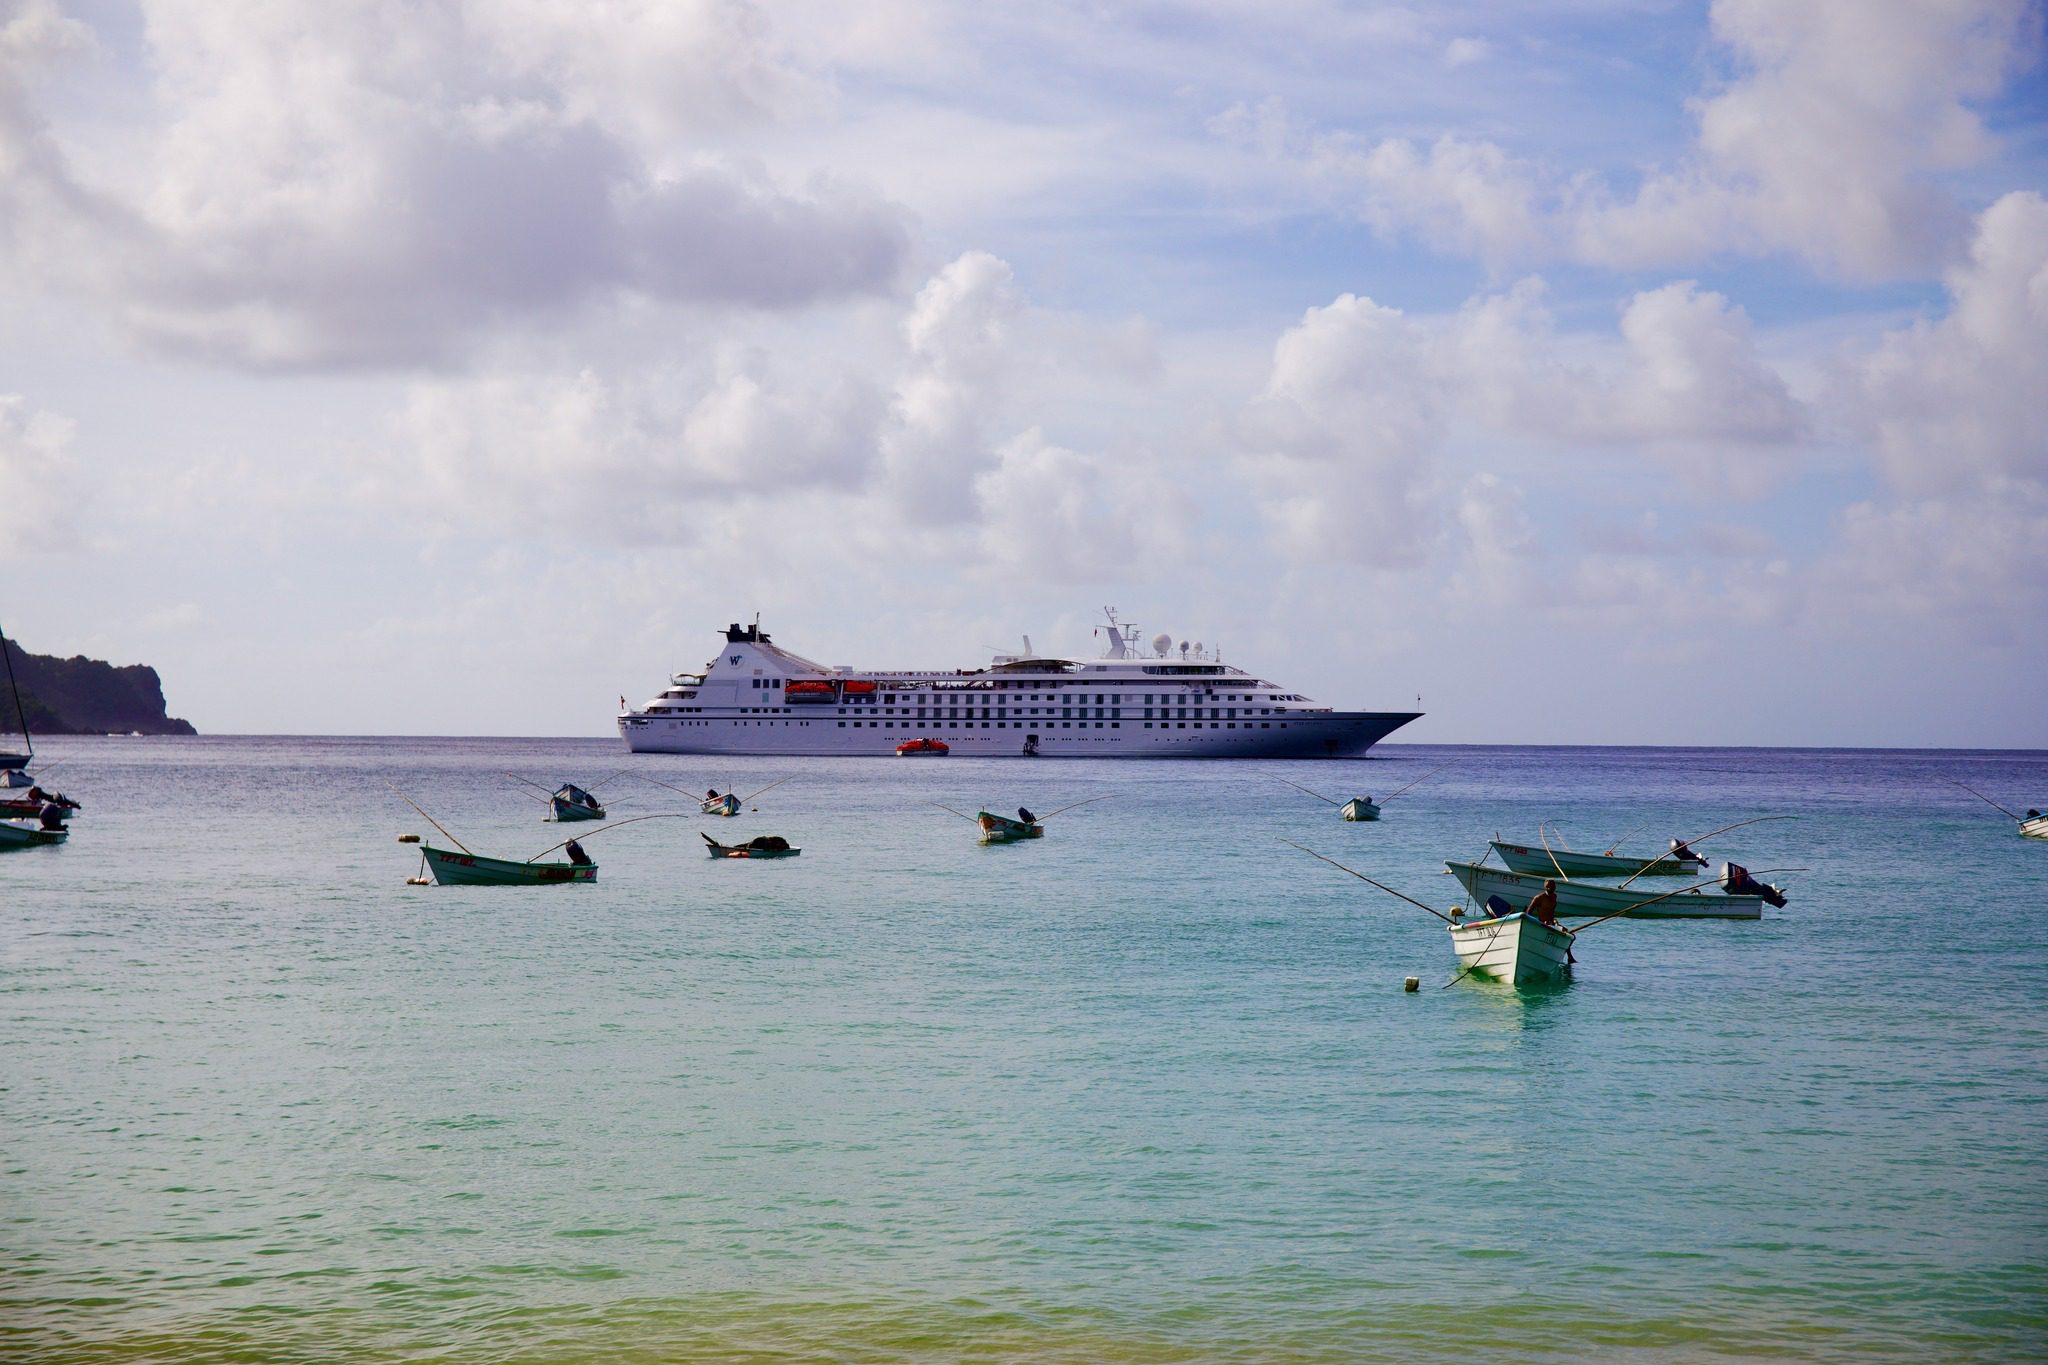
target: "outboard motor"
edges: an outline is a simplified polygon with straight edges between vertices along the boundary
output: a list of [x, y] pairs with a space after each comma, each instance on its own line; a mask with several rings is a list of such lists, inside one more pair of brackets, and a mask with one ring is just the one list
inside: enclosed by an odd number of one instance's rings
[[1743, 866], [1730, 862], [1724, 864], [1720, 879], [1722, 887], [1728, 894], [1758, 896], [1774, 908], [1782, 908], [1788, 903], [1779, 888], [1757, 881]]

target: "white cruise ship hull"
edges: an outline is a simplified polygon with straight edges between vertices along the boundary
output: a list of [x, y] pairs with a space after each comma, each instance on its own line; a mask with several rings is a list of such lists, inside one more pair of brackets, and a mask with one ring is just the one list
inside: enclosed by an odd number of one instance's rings
[[939, 740], [957, 757], [1278, 759], [1358, 757], [1419, 712], [1338, 712], [1205, 654], [1140, 654], [1112, 624], [1113, 653], [1102, 660], [1085, 661], [1045, 656], [1000, 656], [985, 669], [870, 671], [826, 667], [775, 645], [758, 627], [727, 627], [725, 649], [699, 673], [676, 675], [667, 689], [639, 709], [621, 708], [617, 731], [631, 752], [698, 755], [895, 756], [906, 741]]
[[1037, 735], [1036, 757], [1293, 759], [1357, 757], [1420, 713], [1331, 713], [1270, 721], [1151, 722], [1152, 727], [1178, 723], [1201, 728], [1151, 728], [1143, 721], [1081, 722], [1048, 722], [1035, 730], [1026, 722], [948, 723], [849, 719], [841, 729], [841, 717], [775, 715], [673, 718], [627, 714], [619, 718], [619, 732], [631, 752], [716, 755], [893, 756], [903, 740], [929, 737], [944, 740], [954, 757], [1023, 757], [1030, 736]]

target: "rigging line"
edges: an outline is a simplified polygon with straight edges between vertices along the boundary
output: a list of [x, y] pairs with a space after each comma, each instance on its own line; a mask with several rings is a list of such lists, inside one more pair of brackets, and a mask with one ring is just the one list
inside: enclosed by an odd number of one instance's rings
[[977, 818], [936, 802], [931, 802], [927, 804], [978, 824]]
[[33, 758], [33, 742], [27, 727], [25, 713], [12, 663], [13, 648], [4, 633], [0, 630], [0, 659], [4, 659], [10, 688], [13, 698], [20, 730], [29, 753], [29, 757]]

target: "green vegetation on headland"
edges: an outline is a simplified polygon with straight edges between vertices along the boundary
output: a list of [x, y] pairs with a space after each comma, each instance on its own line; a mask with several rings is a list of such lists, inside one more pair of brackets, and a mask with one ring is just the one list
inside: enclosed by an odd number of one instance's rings
[[[78, 655], [67, 659], [26, 653], [12, 639], [6, 641], [29, 730], [35, 735], [92, 734], [196, 735], [190, 722], [168, 716], [160, 679], [155, 669], [145, 665], [115, 666]], [[16, 717], [0, 714], [0, 734], [12, 730]], [[6, 708], [7, 698], [0, 692], [0, 708]]]

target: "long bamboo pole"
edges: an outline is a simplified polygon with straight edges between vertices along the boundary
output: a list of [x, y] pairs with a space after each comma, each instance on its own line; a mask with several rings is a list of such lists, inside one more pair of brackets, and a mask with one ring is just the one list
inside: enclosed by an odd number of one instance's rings
[[1966, 785], [1952, 779], [1946, 780], [1984, 801], [2019, 823], [2026, 823], [2026, 818], [2020, 816]]
[[1398, 891], [1339, 862], [1293, 841], [1284, 838], [1279, 841], [1331, 865], [1385, 892], [1420, 908], [1448, 923], [1456, 923], [1449, 916], [1418, 900]]
[[1279, 778], [1283, 783], [1329, 804], [1342, 805], [1343, 803], [1284, 778]]
[[529, 864], [553, 852], [566, 847], [568, 843], [591, 837], [599, 833], [647, 820], [666, 818], [691, 818], [688, 812], [664, 812], [639, 816], [605, 825], [591, 830], [583, 831], [525, 860]]
[[385, 785], [426, 819], [433, 827], [466, 853], [475, 856], [471, 850], [437, 821], [415, 801], [400, 790], [386, 779]]

